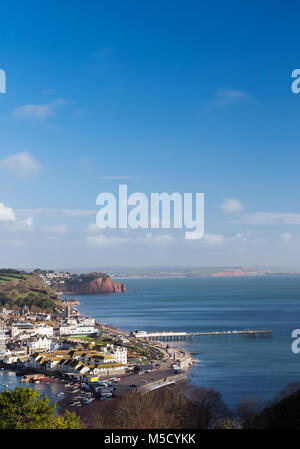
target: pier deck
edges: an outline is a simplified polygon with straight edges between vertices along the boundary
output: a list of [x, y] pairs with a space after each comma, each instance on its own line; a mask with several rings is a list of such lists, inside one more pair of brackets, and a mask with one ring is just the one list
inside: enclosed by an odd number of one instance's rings
[[177, 339], [184, 339], [189, 337], [191, 338], [195, 336], [213, 336], [213, 335], [217, 336], [226, 335], [226, 336], [233, 335], [247, 335], [272, 334], [272, 330], [256, 329], [245, 329], [241, 330], [226, 330], [222, 331], [192, 332], [183, 332], [185, 331], [180, 332], [172, 331], [152, 332], [148, 332], [142, 331], [134, 333], [134, 336], [141, 339], [152, 340]]

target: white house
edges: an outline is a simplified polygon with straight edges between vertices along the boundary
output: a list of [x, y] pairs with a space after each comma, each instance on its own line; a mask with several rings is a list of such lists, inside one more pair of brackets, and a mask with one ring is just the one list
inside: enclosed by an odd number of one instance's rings
[[41, 335], [51, 337], [53, 337], [53, 327], [49, 326], [38, 326], [34, 328], [34, 330], [37, 335]]
[[119, 346], [117, 346], [113, 348], [112, 353], [118, 363], [123, 363], [121, 364], [127, 365], [127, 348]]
[[76, 326], [61, 326], [59, 329], [59, 333], [60, 335], [71, 336], [75, 336], [90, 335], [98, 333], [97, 329], [91, 326], [83, 326], [80, 325]]
[[94, 318], [86, 317], [82, 317], [80, 320], [80, 324], [83, 326], [90, 326], [94, 327], [95, 326], [96, 320]]
[[53, 327], [49, 326], [35, 326], [31, 323], [25, 322], [27, 323], [16, 323], [12, 325], [11, 330], [11, 337], [15, 337], [20, 334], [35, 335], [46, 335], [50, 337], [54, 336], [53, 335]]
[[12, 364], [17, 362], [19, 357], [18, 356], [18, 355], [7, 353], [6, 353], [3, 358], [3, 362], [6, 364]]
[[78, 326], [70, 329], [70, 335], [86, 335], [98, 333], [98, 330], [92, 326], [80, 326], [80, 325]]
[[16, 323], [12, 325], [11, 330], [11, 336], [14, 337], [19, 334], [24, 333], [29, 334], [33, 334], [34, 332], [34, 328], [33, 324], [29, 323]]
[[117, 361], [114, 355], [106, 352], [102, 354], [100, 353], [93, 355], [90, 356], [88, 355], [85, 357], [84, 362], [89, 365], [94, 365], [103, 364], [110, 363], [108, 364], [116, 363]]
[[39, 349], [49, 351], [51, 348], [52, 340], [50, 339], [45, 335], [45, 336], [34, 337], [30, 338], [27, 342], [27, 347], [30, 354]]

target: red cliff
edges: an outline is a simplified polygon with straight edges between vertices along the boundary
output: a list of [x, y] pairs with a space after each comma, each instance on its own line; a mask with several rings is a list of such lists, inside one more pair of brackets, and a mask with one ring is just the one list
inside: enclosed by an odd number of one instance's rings
[[90, 294], [105, 293], [126, 292], [126, 288], [125, 284], [119, 282], [113, 281], [110, 277], [104, 278], [106, 277], [99, 277], [88, 282], [84, 282], [81, 286], [77, 284], [75, 288], [72, 289], [72, 293], [79, 294]]

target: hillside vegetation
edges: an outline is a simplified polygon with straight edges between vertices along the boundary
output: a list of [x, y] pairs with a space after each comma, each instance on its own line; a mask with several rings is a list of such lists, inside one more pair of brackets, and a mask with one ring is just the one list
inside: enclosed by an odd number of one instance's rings
[[25, 306], [27, 306], [31, 311], [42, 310], [52, 311], [55, 307], [61, 307], [62, 303], [58, 295], [35, 273], [28, 273], [11, 269], [0, 269], [0, 308], [4, 307], [9, 308], [19, 308]]

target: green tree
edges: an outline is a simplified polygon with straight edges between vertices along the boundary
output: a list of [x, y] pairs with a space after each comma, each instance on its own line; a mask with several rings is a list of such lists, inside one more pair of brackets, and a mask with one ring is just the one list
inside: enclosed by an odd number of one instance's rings
[[50, 399], [46, 396], [42, 396], [36, 391], [30, 388], [17, 387], [11, 392], [6, 390], [0, 394], [0, 429], [81, 429], [79, 417], [74, 413], [67, 412], [63, 415], [56, 415], [56, 404], [50, 405]]

